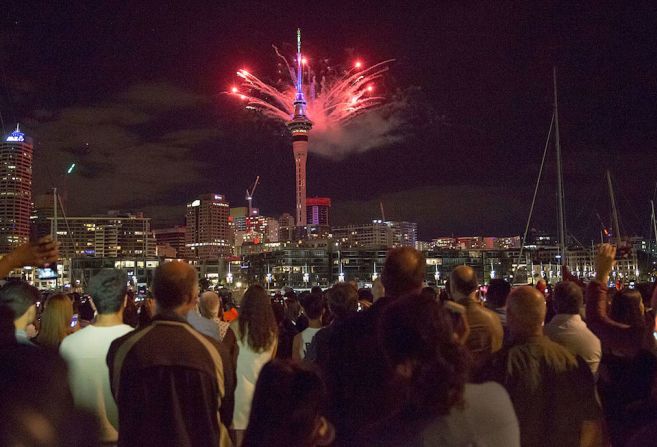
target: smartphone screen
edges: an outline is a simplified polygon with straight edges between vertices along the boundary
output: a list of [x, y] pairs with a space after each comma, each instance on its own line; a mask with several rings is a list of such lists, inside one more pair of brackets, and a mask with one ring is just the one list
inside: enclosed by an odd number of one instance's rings
[[74, 314], [72, 317], [70, 325], [71, 328], [73, 328], [77, 325], [78, 321], [78, 314]]
[[57, 264], [53, 262], [41, 268], [37, 268], [37, 273], [38, 279], [42, 280], [55, 279], [58, 277], [57, 270]]

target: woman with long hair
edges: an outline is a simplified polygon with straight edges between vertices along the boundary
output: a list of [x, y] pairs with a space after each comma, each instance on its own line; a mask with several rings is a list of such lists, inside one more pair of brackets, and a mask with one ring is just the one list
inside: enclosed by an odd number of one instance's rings
[[276, 359], [264, 365], [257, 382], [248, 426], [241, 447], [254, 447], [258, 446], [279, 447], [295, 446], [300, 447], [309, 447], [329, 445], [334, 439], [334, 429], [322, 413], [326, 398], [325, 386], [318, 373], [308, 365], [293, 361]]
[[493, 447], [519, 446], [520, 440], [518, 422], [508, 394], [499, 384], [489, 382], [477, 385], [468, 383], [470, 356], [456, 335], [448, 312], [431, 296], [417, 295], [399, 299], [385, 307], [378, 328], [379, 340], [389, 366], [389, 379], [395, 382], [399, 391], [400, 409], [392, 416], [363, 430], [356, 445], [371, 446], [422, 445], [428, 446], [485, 445]]
[[49, 297], [45, 304], [44, 310], [41, 315], [41, 320], [39, 333], [34, 340], [38, 345], [54, 349], [58, 349], [61, 342], [65, 337], [71, 333], [71, 322], [73, 315], [73, 306], [70, 298], [64, 294], [56, 294]]
[[235, 403], [232, 427], [235, 445], [240, 445], [243, 435], [248, 423], [255, 386], [262, 367], [269, 361], [274, 358], [277, 346], [277, 326], [269, 297], [265, 289], [258, 285], [253, 285], [247, 289], [241, 301], [239, 317], [231, 323], [231, 328], [236, 337], [239, 350], [237, 361], [237, 383], [235, 393]]

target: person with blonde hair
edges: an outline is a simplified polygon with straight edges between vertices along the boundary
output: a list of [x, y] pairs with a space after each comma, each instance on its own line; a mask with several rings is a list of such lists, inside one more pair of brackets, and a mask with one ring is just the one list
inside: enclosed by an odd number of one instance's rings
[[65, 294], [56, 294], [49, 297], [46, 302], [44, 310], [41, 316], [41, 321], [39, 333], [34, 340], [38, 345], [49, 348], [58, 349], [63, 339], [72, 332], [71, 323], [73, 315], [73, 306], [70, 298]]

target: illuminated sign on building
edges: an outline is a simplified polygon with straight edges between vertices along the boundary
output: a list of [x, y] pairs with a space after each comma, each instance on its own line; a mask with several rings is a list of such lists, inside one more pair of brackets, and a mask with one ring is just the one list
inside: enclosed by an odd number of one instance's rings
[[24, 142], [25, 140], [25, 134], [21, 132], [19, 127], [18, 124], [16, 130], [9, 135], [6, 139], [6, 142]]

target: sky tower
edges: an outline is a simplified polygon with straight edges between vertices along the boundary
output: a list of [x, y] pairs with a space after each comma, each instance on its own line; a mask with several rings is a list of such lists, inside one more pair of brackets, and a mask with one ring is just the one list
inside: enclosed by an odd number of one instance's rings
[[306, 226], [306, 165], [308, 149], [308, 136], [309, 132], [312, 127], [312, 122], [306, 117], [306, 101], [302, 89], [302, 65], [301, 42], [301, 34], [300, 29], [297, 29], [297, 65], [296, 94], [294, 104], [294, 115], [291, 121], [286, 124], [292, 135], [292, 145], [295, 162], [296, 182], [296, 226]]

